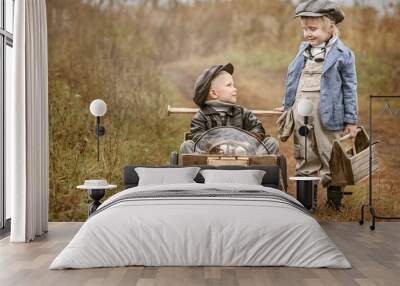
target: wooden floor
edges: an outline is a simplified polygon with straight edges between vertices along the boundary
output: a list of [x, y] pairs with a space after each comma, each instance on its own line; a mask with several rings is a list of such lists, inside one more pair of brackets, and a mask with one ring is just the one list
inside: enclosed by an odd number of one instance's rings
[[303, 285], [400, 285], [400, 223], [396, 222], [377, 223], [377, 229], [373, 232], [369, 230], [368, 225], [360, 226], [356, 223], [327, 223], [322, 225], [332, 239], [343, 252], [352, 264], [353, 268], [348, 270], [332, 269], [312, 269], [281, 267], [132, 267], [77, 270], [48, 270], [49, 264], [79, 229], [82, 223], [50, 223], [48, 234], [31, 243], [23, 244], [10, 244], [8, 237], [0, 241], [0, 286], [35, 285], [71, 286], [80, 285], [135, 285], [139, 286], [165, 285], [169, 286], [190, 285], [247, 285], [251, 286], [272, 285], [288, 285], [292, 286]]

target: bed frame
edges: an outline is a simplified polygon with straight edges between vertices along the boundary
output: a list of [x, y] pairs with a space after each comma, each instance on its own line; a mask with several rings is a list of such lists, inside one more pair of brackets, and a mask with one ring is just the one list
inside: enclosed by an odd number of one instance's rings
[[[266, 171], [262, 181], [262, 185], [266, 187], [270, 187], [281, 190], [284, 190], [283, 183], [282, 179], [279, 165], [265, 165], [243, 166], [215, 166], [205, 165], [203, 166], [195, 166], [204, 169], [211, 169], [234, 170], [246, 170], [251, 169], [262, 170]], [[171, 168], [176, 168], [189, 167], [187, 166], [155, 166], [133, 165], [128, 165], [123, 168], [123, 175], [124, 189], [135, 187], [138, 185], [139, 178], [135, 170], [136, 167], [145, 167], [152, 168], [156, 167]], [[198, 183], [204, 183], [204, 179], [200, 173], [194, 179]]]

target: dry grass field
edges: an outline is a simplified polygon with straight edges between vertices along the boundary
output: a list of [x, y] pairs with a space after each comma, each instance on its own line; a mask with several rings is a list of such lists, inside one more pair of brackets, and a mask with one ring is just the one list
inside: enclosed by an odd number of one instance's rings
[[[298, 45], [302, 38], [299, 23], [293, 17], [292, 1], [276, 0], [195, 1], [191, 6], [177, 1], [141, 1], [138, 5], [125, 6], [119, 1], [108, 1], [109, 5], [73, 0], [48, 0], [47, 4], [48, 16], [49, 50], [50, 158], [50, 219], [54, 221], [74, 221], [86, 219], [87, 196], [74, 188], [86, 178], [103, 177], [122, 186], [121, 169], [125, 164], [167, 164], [169, 153], [177, 149], [190, 123], [190, 117], [182, 116], [166, 117], [167, 104], [175, 106], [194, 106], [191, 101], [192, 87], [195, 79], [202, 70], [213, 64], [232, 62], [236, 69], [234, 76], [239, 92], [239, 103], [251, 108], [270, 109], [280, 105], [284, 90], [287, 66], [295, 55]], [[382, 16], [373, 9], [361, 6], [345, 7], [346, 19], [340, 27], [342, 40], [355, 51], [357, 60], [360, 124], [368, 125], [368, 95], [400, 95], [400, 28], [400, 7], [394, 7], [394, 12]], [[379, 143], [381, 169], [374, 177], [374, 201], [380, 214], [400, 216], [400, 194], [396, 191], [400, 181], [399, 137], [398, 139], [400, 102], [390, 101], [393, 113], [379, 116], [385, 102], [374, 104], [374, 134]], [[346, 207], [343, 213], [337, 214], [324, 207], [325, 194], [321, 189], [316, 217], [320, 220], [335, 221], [358, 220], [360, 207], [367, 199], [368, 181], [347, 188], [355, 193], [345, 198]], [[108, 103], [108, 111], [103, 121], [108, 133], [101, 139], [101, 161], [96, 162], [95, 119], [89, 112], [89, 103], [96, 98], [102, 98]], [[294, 161], [292, 157], [292, 141], [281, 144], [281, 149], [288, 157], [290, 174], [294, 174]], [[271, 134], [275, 135], [275, 118], [263, 118], [264, 125]]]

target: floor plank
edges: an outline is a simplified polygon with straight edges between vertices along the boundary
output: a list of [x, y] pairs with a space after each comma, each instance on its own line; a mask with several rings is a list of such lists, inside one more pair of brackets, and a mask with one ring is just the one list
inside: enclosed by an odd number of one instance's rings
[[300, 285], [310, 286], [325, 285], [383, 286], [399, 285], [398, 276], [400, 272], [400, 222], [379, 222], [375, 231], [370, 231], [368, 225], [360, 226], [356, 223], [325, 223], [321, 224], [330, 237], [343, 252], [352, 264], [353, 269], [315, 269], [280, 267], [145, 267], [141, 266], [76, 270], [64, 270], [50, 271], [48, 267], [57, 254], [63, 249], [79, 229], [83, 223], [50, 223], [48, 233], [31, 243], [10, 243], [8, 238], [0, 240], [0, 285], [7, 286], [28, 285], [32, 286], [39, 285], [64, 285], [68, 286], [77, 285], [125, 285], [148, 286], [179, 286], [183, 285], [206, 286], [226, 285], [231, 286]]

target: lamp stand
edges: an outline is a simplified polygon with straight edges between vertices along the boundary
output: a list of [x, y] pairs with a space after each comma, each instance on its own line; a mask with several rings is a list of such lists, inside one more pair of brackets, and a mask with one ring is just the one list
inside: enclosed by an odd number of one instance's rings
[[101, 135], [102, 137], [105, 133], [105, 128], [99, 124], [101, 123], [100, 116], [96, 116], [96, 129], [95, 131], [97, 139], [97, 160], [99, 163], [99, 141]]
[[304, 137], [305, 137], [305, 163], [307, 162], [307, 142], [308, 132], [309, 134], [308, 130], [308, 126], [307, 128], [308, 122], [308, 116], [305, 116], [304, 119], [305, 133]]
[[375, 208], [373, 205], [372, 195], [373, 197], [372, 188], [373, 188], [372, 183], [372, 154], [373, 136], [372, 115], [373, 111], [372, 107], [373, 99], [383, 99], [381, 98], [390, 99], [394, 99], [392, 98], [400, 99], [400, 96], [379, 96], [369, 95], [369, 130], [370, 134], [369, 145], [369, 169], [368, 200], [368, 204], [363, 204], [361, 207], [361, 218], [359, 222], [360, 226], [364, 224], [364, 209], [366, 208], [370, 212], [372, 223], [371, 221], [370, 230], [375, 230], [376, 219], [395, 220], [399, 220], [400, 217], [390, 217], [382, 216], [378, 215]]
[[301, 128], [300, 126], [299, 133], [300, 135], [305, 137], [305, 141], [304, 156], [305, 154], [304, 158], [305, 162], [307, 161], [307, 135], [309, 134], [309, 130], [307, 126], [308, 124], [308, 116], [304, 116], [304, 124]]

